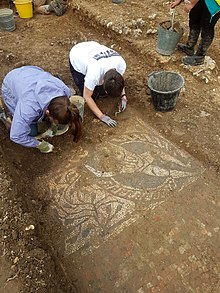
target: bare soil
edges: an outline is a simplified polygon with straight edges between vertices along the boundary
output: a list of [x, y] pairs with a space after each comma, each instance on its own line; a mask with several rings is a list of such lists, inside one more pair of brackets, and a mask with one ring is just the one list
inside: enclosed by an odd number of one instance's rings
[[[158, 1], [124, 1], [121, 5], [114, 4], [110, 1], [75, 0], [69, 3], [68, 10], [62, 17], [37, 15], [30, 19], [21, 19], [16, 15], [16, 30], [12, 32], [0, 31], [0, 82], [12, 68], [24, 65], [35, 65], [43, 68], [53, 74], [59, 73], [67, 84], [73, 85], [68, 64], [68, 53], [72, 46], [78, 42], [88, 40], [96, 40], [119, 51], [126, 61], [127, 69], [125, 76], [128, 100], [128, 106], [131, 111], [117, 118], [119, 125], [117, 130], [108, 128], [97, 120], [89, 109], [85, 109], [83, 137], [78, 146], [74, 145], [68, 133], [61, 137], [52, 138], [55, 149], [52, 154], [43, 156], [36, 150], [24, 148], [11, 142], [7, 131], [0, 124], [0, 135], [1, 211], [2, 266], [7, 262], [8, 277], [1, 279], [1, 289], [9, 282], [13, 287], [7, 292], [81, 292], [76, 280], [68, 275], [68, 268], [62, 265], [59, 254], [54, 247], [53, 242], [57, 235], [62, 235], [62, 227], [60, 222], [47, 212], [47, 207], [53, 199], [46, 182], [40, 180], [50, 171], [55, 170], [69, 161], [69, 153], [74, 150], [76, 157], [80, 146], [91, 145], [111, 139], [112, 134], [116, 130], [120, 136], [120, 123], [126, 123], [127, 120], [141, 118], [162, 135], [181, 149], [186, 151], [201, 163], [211, 173], [215, 180], [219, 179], [220, 169], [220, 154], [219, 150], [220, 140], [220, 90], [219, 23], [216, 27], [216, 36], [208, 54], [216, 63], [215, 68], [205, 70], [199, 66], [192, 72], [190, 68], [184, 67], [181, 61], [183, 54], [177, 51], [169, 57], [160, 56], [156, 51], [156, 30], [159, 22], [170, 19], [169, 10], [169, 3]], [[174, 111], [164, 113], [156, 112], [153, 107], [151, 97], [147, 91], [147, 77], [151, 72], [160, 70], [179, 72], [185, 78], [185, 86], [181, 93]], [[108, 115], [113, 115], [115, 103], [109, 99], [97, 101], [101, 107]], [[184, 12], [182, 7], [178, 7], [178, 20], [186, 29], [182, 40], [186, 40], [188, 17]], [[129, 116], [133, 109], [137, 117]], [[18, 283], [10, 283], [16, 279]]]

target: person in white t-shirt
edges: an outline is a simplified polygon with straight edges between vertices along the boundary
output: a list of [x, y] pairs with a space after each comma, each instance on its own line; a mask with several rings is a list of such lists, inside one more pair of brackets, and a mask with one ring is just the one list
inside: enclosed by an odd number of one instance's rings
[[125, 61], [117, 52], [112, 49], [93, 41], [77, 43], [70, 51], [69, 56], [70, 69], [74, 82], [91, 110], [99, 119], [110, 127], [114, 127], [117, 125], [116, 121], [103, 113], [98, 107], [95, 101], [100, 97], [109, 96], [115, 98], [120, 98], [119, 113], [125, 110], [127, 102], [124, 85], [124, 80], [123, 75], [126, 69], [126, 65]]

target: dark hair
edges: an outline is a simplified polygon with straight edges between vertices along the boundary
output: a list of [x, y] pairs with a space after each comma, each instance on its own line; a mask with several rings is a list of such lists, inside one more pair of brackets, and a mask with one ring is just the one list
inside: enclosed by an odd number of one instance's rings
[[73, 104], [71, 104], [69, 98], [65, 96], [60, 96], [62, 97], [57, 97], [51, 100], [51, 101], [48, 107], [49, 113], [51, 117], [59, 122], [59, 124], [63, 124], [64, 125], [69, 123], [70, 124], [70, 128], [72, 132], [74, 138], [73, 139], [74, 142], [78, 142], [81, 136], [82, 132], [82, 120], [80, 114], [79, 116], [79, 111], [77, 107]]
[[107, 94], [112, 97], [119, 97], [121, 94], [124, 87], [124, 80], [123, 76], [114, 69], [111, 69], [107, 71], [104, 76], [104, 80], [103, 87]]

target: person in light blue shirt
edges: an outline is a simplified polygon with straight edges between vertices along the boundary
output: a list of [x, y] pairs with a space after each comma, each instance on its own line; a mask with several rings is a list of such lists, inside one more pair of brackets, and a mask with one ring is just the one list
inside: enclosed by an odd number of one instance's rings
[[2, 97], [4, 102], [12, 117], [12, 121], [10, 129], [10, 138], [12, 141], [25, 147], [38, 148], [43, 153], [50, 153], [53, 149], [53, 145], [45, 141], [40, 141], [36, 138], [39, 134], [37, 124], [45, 119], [55, 125], [67, 125], [71, 127], [75, 142], [77, 142], [81, 134], [81, 124], [82, 120], [75, 105], [70, 103], [70, 88], [65, 85], [63, 81], [40, 68], [35, 66], [25, 66], [11, 70], [5, 77], [2, 84]]
[[[179, 44], [177, 48], [189, 56], [183, 57], [183, 63], [187, 65], [200, 65], [204, 63], [205, 57], [208, 50], [213, 41], [214, 37], [215, 30], [215, 26], [220, 17], [220, 11], [219, 0], [185, 0], [185, 6], [184, 10], [189, 14], [189, 33], [188, 40], [186, 44]], [[182, 2], [182, 0], [177, 0], [171, 3], [171, 8], [174, 8]], [[196, 52], [194, 50], [200, 35], [201, 33], [201, 39]]]

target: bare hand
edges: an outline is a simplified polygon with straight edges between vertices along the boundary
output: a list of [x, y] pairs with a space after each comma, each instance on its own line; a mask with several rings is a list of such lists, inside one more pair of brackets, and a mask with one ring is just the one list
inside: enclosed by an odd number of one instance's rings
[[179, 5], [182, 1], [183, 0], [177, 0], [173, 2], [172, 2], [170, 6], [171, 10], [172, 9]]
[[188, 13], [190, 13], [191, 9], [195, 6], [190, 3], [189, 4], [185, 4], [184, 11]]

